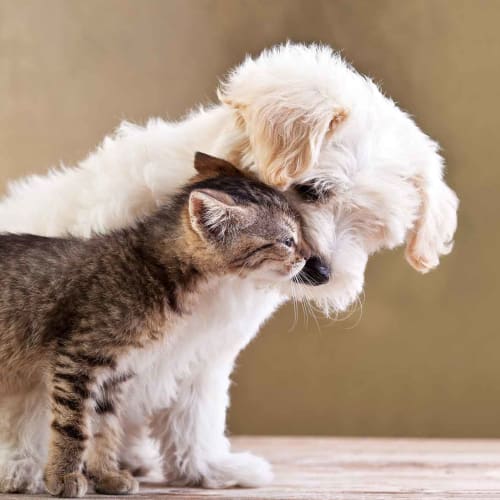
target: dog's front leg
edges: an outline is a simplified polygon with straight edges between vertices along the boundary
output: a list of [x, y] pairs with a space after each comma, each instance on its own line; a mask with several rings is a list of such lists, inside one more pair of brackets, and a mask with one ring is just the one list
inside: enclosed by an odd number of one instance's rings
[[230, 376], [236, 355], [229, 359], [212, 361], [197, 372], [196, 376], [182, 382], [175, 403], [166, 411], [159, 412], [153, 420], [153, 434], [159, 438], [161, 451], [163, 457], [165, 477], [168, 483], [174, 485], [198, 485], [206, 488], [255, 487], [269, 483], [273, 477], [270, 465], [263, 459], [249, 453], [231, 453], [229, 441], [225, 434], [226, 412], [229, 401]]

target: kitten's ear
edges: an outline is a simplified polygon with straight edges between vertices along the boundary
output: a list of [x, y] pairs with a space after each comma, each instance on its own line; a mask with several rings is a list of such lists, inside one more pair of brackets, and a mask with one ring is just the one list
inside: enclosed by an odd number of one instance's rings
[[195, 155], [194, 166], [198, 173], [209, 176], [228, 175], [243, 175], [240, 171], [230, 163], [220, 158], [214, 157], [201, 152], [196, 152]]
[[250, 207], [238, 206], [232, 197], [221, 191], [209, 189], [199, 189], [191, 192], [189, 199], [189, 209], [190, 221], [193, 228], [202, 238], [206, 239], [215, 238], [221, 240], [229, 233], [234, 232], [249, 225], [254, 219], [254, 214]]

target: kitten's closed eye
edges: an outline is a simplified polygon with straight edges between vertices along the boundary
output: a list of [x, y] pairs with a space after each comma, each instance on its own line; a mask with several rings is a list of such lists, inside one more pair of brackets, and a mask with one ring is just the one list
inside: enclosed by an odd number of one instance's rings
[[293, 237], [286, 237], [288, 238], [280, 239], [274, 242], [266, 243], [256, 248], [253, 252], [258, 252], [271, 249], [272, 248], [278, 245], [279, 246], [284, 246], [290, 249], [294, 248], [296, 244], [296, 243]]

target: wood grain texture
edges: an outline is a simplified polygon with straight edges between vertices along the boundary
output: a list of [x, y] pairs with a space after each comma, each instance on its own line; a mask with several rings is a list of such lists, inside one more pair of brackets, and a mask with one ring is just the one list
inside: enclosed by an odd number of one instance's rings
[[[276, 476], [274, 483], [269, 487], [257, 489], [207, 490], [187, 488], [168, 488], [152, 483], [143, 483], [137, 497], [142, 499], [171, 498], [178, 500], [213, 499], [284, 500], [400, 500], [440, 499], [500, 500], [500, 440], [441, 440], [419, 439], [258, 437], [239, 437], [233, 439], [235, 449], [250, 450], [266, 457], [273, 463]], [[0, 495], [2, 499], [18, 500], [32, 497], [17, 495]], [[124, 498], [98, 495], [90, 495], [86, 498]]]

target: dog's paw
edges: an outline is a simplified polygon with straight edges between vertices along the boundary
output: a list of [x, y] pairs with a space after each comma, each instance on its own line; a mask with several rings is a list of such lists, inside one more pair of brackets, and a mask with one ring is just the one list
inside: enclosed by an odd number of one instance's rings
[[139, 488], [139, 482], [127, 471], [117, 471], [104, 474], [98, 477], [93, 479], [96, 493], [104, 494], [119, 495], [133, 494], [138, 492]]
[[133, 476], [138, 477], [159, 480], [162, 478], [162, 461], [159, 455], [158, 447], [155, 442], [148, 438], [141, 440], [134, 440], [126, 445], [128, 447], [124, 451], [124, 456], [121, 456], [120, 467], [131, 472]]
[[0, 493], [20, 493], [39, 494], [44, 492], [41, 466], [33, 459], [27, 458], [11, 460], [4, 463], [0, 463]]
[[192, 472], [190, 476], [172, 477], [171, 472], [169, 475], [168, 484], [174, 486], [200, 486], [204, 488], [216, 489], [236, 487], [250, 488], [263, 486], [270, 483], [273, 479], [273, 475], [270, 464], [265, 460], [250, 453], [231, 453], [220, 457], [216, 460], [212, 460], [204, 463], [202, 472]]
[[201, 485], [205, 488], [226, 488], [238, 486], [251, 488], [263, 486], [270, 483], [273, 479], [271, 464], [262, 458], [249, 453], [232, 453], [215, 462], [209, 464], [209, 471], [202, 480]]
[[87, 480], [82, 473], [77, 472], [75, 473], [69, 473], [61, 476], [50, 474], [52, 475], [46, 475], [45, 482], [46, 489], [51, 495], [69, 498], [75, 498], [82, 497], [86, 494], [88, 486]]

